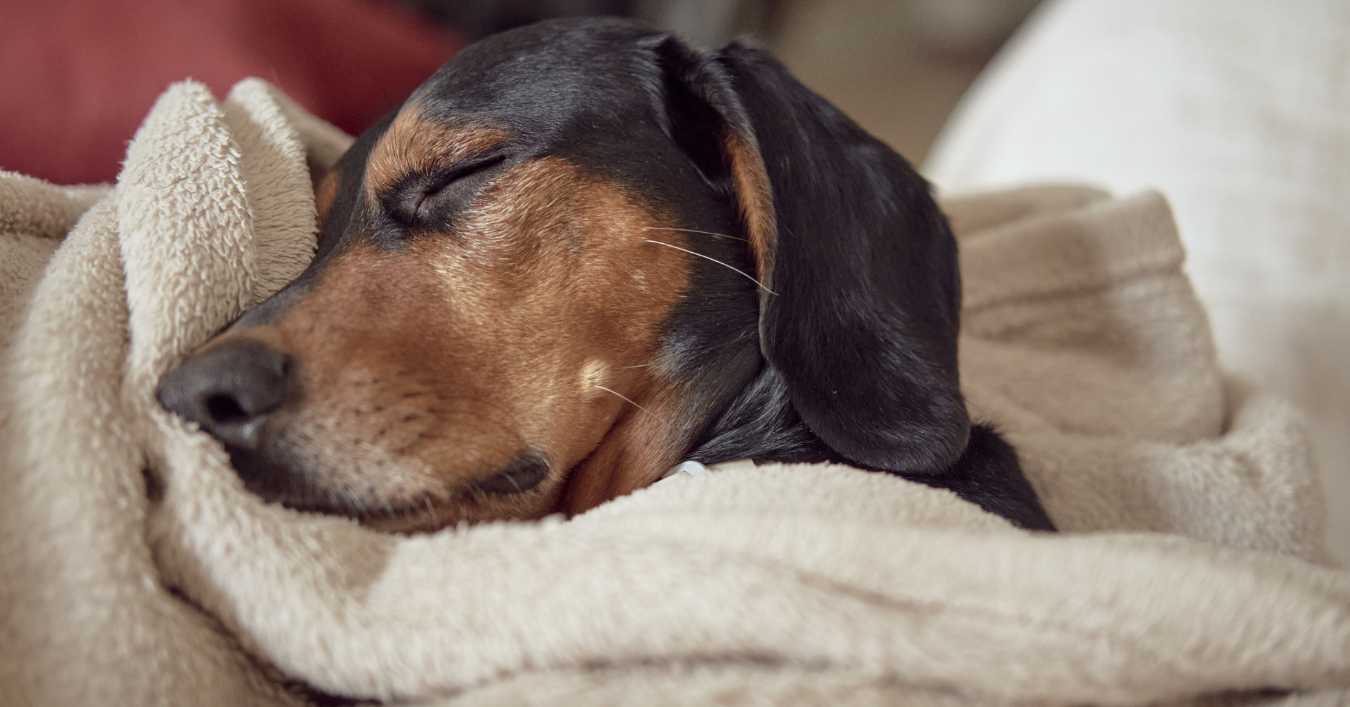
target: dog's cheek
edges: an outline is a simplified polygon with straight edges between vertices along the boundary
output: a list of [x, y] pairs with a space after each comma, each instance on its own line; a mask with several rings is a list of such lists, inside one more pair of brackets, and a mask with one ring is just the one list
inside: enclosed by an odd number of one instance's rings
[[689, 417], [680, 414], [684, 409], [681, 392], [678, 387], [671, 386], [660, 389], [644, 402], [644, 409], [629, 412], [607, 433], [594, 452], [568, 474], [561, 509], [571, 515], [581, 513], [614, 498], [625, 495], [659, 480], [667, 470], [679, 463], [682, 451], [695, 431], [683, 424]]

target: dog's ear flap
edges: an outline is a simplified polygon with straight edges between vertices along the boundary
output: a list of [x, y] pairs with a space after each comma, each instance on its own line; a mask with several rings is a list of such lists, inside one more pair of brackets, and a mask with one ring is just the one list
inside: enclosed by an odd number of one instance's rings
[[[671, 132], [711, 180], [722, 180], [737, 199], [761, 284], [760, 337], [764, 358], [783, 375], [794, 408], [814, 434], [841, 456], [870, 467], [905, 472], [939, 472], [948, 469], [966, 449], [970, 423], [959, 388], [957, 361], [960, 284], [955, 240], [926, 183], [903, 158], [793, 78], [781, 64], [761, 50], [737, 42], [712, 55], [701, 54], [670, 38], [657, 47], [667, 74], [667, 91], [687, 91], [696, 101], [677, 97]], [[710, 139], [721, 154], [720, 166], [707, 157]]]

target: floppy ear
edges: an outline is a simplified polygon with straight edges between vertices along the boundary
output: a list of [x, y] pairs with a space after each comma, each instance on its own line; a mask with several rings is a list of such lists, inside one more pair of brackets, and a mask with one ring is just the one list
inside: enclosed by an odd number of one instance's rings
[[[796, 81], [782, 65], [763, 51], [736, 42], [713, 55], [702, 55], [671, 38], [657, 46], [667, 73], [667, 93], [685, 91], [704, 107], [679, 111], [696, 125], [673, 126], [674, 137], [699, 161], [697, 141], [719, 140], [724, 178], [737, 200], [762, 284], [759, 329], [763, 356], [784, 378], [792, 404], [809, 429], [838, 454], [867, 467], [906, 472], [946, 471], [963, 454], [969, 434], [969, 421], [960, 391], [957, 364], [960, 288], [955, 240], [926, 183], [900, 155], [867, 133], [828, 102]], [[717, 117], [710, 134], [708, 111]]]

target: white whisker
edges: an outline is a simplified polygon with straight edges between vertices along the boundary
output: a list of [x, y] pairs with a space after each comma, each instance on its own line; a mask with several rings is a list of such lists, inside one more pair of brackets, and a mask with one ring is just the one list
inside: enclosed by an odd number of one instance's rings
[[748, 240], [742, 237], [726, 234], [701, 230], [676, 227], [644, 227], [644, 230], [652, 230], [681, 232], [711, 236], [711, 237], [735, 240], [744, 242]]
[[624, 395], [614, 390], [599, 384], [593, 384], [595, 388], [597, 388], [612, 394], [634, 406], [643, 412], [649, 412], [646, 408]]
[[777, 293], [764, 286], [761, 282], [752, 276], [724, 262], [706, 255], [671, 244], [650, 239], [644, 239], [645, 242], [660, 245], [687, 253], [694, 256], [705, 259], [723, 266], [744, 277], [752, 282], [765, 292], [771, 295], [777, 295]]

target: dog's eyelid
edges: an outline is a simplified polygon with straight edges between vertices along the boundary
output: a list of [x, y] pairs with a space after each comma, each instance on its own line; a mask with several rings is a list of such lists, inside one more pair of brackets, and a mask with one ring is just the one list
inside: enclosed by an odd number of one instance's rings
[[503, 152], [494, 152], [461, 161], [447, 169], [409, 177], [402, 187], [385, 199], [385, 207], [394, 220], [406, 227], [410, 227], [424, 224], [452, 202], [472, 195], [487, 176], [507, 162], [509, 155]]
[[426, 194], [433, 194], [464, 178], [500, 165], [506, 161], [508, 154], [501, 152], [494, 152], [460, 161], [448, 169], [436, 174], [425, 190]]

